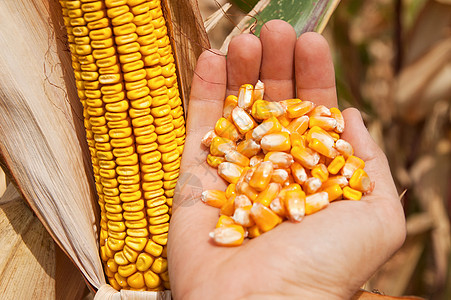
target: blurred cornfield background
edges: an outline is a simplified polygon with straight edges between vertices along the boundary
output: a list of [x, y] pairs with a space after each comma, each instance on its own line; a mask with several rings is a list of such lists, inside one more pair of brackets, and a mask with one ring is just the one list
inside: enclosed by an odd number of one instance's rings
[[[405, 209], [408, 234], [405, 244], [396, 255], [377, 272], [367, 283], [364, 288], [368, 290], [377, 290], [384, 294], [393, 296], [414, 295], [430, 299], [451, 299], [451, 254], [450, 250], [451, 182], [450, 170], [451, 146], [451, 0], [342, 0], [323, 33], [331, 45], [335, 61], [337, 88], [341, 108], [353, 106], [361, 110], [370, 133], [387, 155], [395, 181]], [[227, 14], [209, 34], [213, 48], [220, 48], [225, 38], [257, 1], [249, 0], [231, 1], [232, 7], [228, 8]], [[205, 19], [229, 1], [216, 0], [199, 0], [202, 13]]]

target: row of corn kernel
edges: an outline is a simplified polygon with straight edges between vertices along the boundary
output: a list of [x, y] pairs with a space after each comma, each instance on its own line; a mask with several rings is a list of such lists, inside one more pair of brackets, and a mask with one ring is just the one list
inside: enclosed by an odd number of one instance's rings
[[[146, 251], [157, 257], [163, 252], [163, 248], [153, 241], [147, 241], [147, 224], [141, 198], [140, 179], [137, 157], [134, 148], [130, 125], [130, 116], [138, 118], [145, 115], [146, 111], [128, 110], [130, 99], [137, 94], [141, 84], [137, 79], [136, 74], [121, 73], [114, 45], [124, 46], [118, 49], [120, 63], [132, 62], [137, 57], [129, 43], [132, 26], [123, 17], [123, 12], [127, 10], [126, 1], [106, 1], [107, 11], [103, 10], [103, 1], [98, 1], [80, 5], [80, 1], [67, 1], [71, 10], [77, 10], [77, 2], [83, 10], [83, 6], [91, 11], [100, 9], [85, 17], [89, 19], [88, 28], [96, 30], [91, 43], [92, 48], [99, 49], [93, 56], [96, 64], [86, 71], [90, 71], [84, 77], [90, 81], [93, 91], [85, 93], [89, 102], [95, 104], [92, 108], [87, 107], [87, 117], [97, 133], [96, 149], [91, 149], [97, 184], [102, 212], [101, 248], [102, 258], [107, 262], [107, 274], [114, 288], [125, 288], [129, 285], [133, 288], [142, 288], [144, 284], [143, 275], [135, 269], [144, 272], [145, 282], [148, 288], [158, 288], [160, 280], [155, 273], [145, 270], [150, 268], [157, 273], [164, 273], [166, 261], [160, 257], [156, 259], [145, 253], [138, 254], [145, 245]], [[112, 19], [112, 23], [120, 28], [112, 28], [115, 35], [113, 42], [109, 20], [105, 18], [105, 12]], [[127, 99], [123, 91], [122, 76], [126, 79], [125, 86], [127, 92]], [[101, 96], [105, 105], [95, 106]], [[90, 38], [79, 28], [81, 38]], [[85, 56], [91, 53], [89, 47], [84, 47]], [[115, 170], [114, 156], [119, 165]], [[127, 204], [119, 205], [126, 198]], [[99, 81], [101, 86], [99, 95]], [[104, 124], [108, 120], [108, 127]], [[126, 219], [124, 224], [122, 216]], [[122, 215], [122, 207], [125, 211]], [[96, 163], [100, 163], [100, 167]]]
[[301, 221], [304, 216], [314, 213], [324, 208], [332, 201], [341, 199], [360, 200], [362, 193], [369, 193], [373, 186], [364, 170], [364, 162], [354, 155], [352, 146], [339, 137], [344, 130], [344, 120], [339, 110], [335, 108], [329, 109], [322, 105], [316, 106], [311, 102], [298, 99], [290, 99], [279, 102], [270, 102], [263, 100], [264, 87], [259, 81], [255, 88], [250, 84], [242, 85], [237, 96], [229, 95], [224, 102], [223, 117], [218, 120], [214, 128], [204, 136], [202, 143], [211, 150], [206, 162], [218, 169], [218, 174], [230, 184], [226, 191], [207, 190], [202, 193], [202, 200], [209, 205], [220, 208], [220, 218], [211, 236], [217, 244], [227, 246], [240, 245], [246, 236], [252, 238], [272, 229], [286, 219], [296, 222]]

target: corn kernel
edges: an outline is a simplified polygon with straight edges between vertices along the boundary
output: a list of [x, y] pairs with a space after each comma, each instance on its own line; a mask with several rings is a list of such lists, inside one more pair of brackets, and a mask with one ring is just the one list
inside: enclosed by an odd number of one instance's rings
[[310, 169], [314, 167], [319, 161], [320, 157], [318, 153], [310, 149], [310, 148], [295, 146], [290, 151], [295, 160], [300, 163], [303, 167]]
[[362, 192], [359, 191], [352, 188], [348, 186], [347, 186], [343, 188], [343, 196], [345, 199], [358, 201], [359, 200], [360, 200], [362, 196]]
[[329, 177], [329, 173], [325, 165], [323, 164], [317, 164], [311, 171], [311, 175], [321, 180], [321, 182], [325, 182], [328, 178]]
[[223, 116], [224, 118], [228, 118], [232, 114], [232, 110], [238, 105], [238, 101], [237, 96], [233, 95], [228, 95], [230, 96], [227, 96], [224, 102], [223, 112]]
[[247, 109], [251, 107], [253, 103], [253, 86], [250, 84], [243, 84], [239, 89], [237, 98], [238, 106], [239, 107], [243, 109]]
[[249, 185], [254, 188], [258, 191], [263, 191], [269, 183], [270, 182], [273, 171], [273, 167], [271, 162], [267, 161], [268, 162], [264, 162], [260, 163], [254, 173], [253, 173], [251, 178], [249, 182]]
[[254, 201], [254, 203], [260, 203], [267, 207], [269, 207], [270, 203], [276, 198], [279, 193], [281, 189], [281, 185], [277, 183], [269, 183], [267, 187], [258, 195]]
[[241, 225], [235, 224], [231, 224], [233, 225], [224, 226], [217, 228], [212, 232], [211, 231], [210, 236], [216, 244], [223, 246], [237, 246], [241, 245], [244, 239], [244, 229]]
[[257, 100], [253, 103], [251, 113], [254, 118], [259, 119], [267, 119], [271, 117], [276, 117], [276, 118], [284, 114], [285, 113], [285, 109], [284, 108], [280, 103], [276, 102], [271, 102], [263, 100]]
[[368, 192], [371, 188], [371, 183], [370, 179], [367, 174], [363, 169], [357, 169], [352, 176], [349, 181], [349, 183], [350, 187], [359, 191], [364, 192]]
[[248, 131], [252, 129], [256, 126], [256, 123], [250, 115], [240, 107], [238, 106], [232, 110], [232, 114], [231, 114], [233, 122], [241, 134], [245, 134]]
[[288, 117], [293, 118], [297, 118], [307, 114], [314, 108], [314, 104], [312, 102], [308, 101], [303, 101], [301, 102], [296, 104], [290, 105], [287, 106], [287, 111]]
[[335, 128], [335, 131], [338, 133], [342, 133], [344, 132], [345, 124], [341, 111], [337, 108], [334, 107], [330, 109], [331, 115], [337, 122], [337, 124]]
[[339, 155], [341, 156], [336, 156], [330, 163], [327, 168], [328, 172], [331, 174], [336, 175], [341, 169], [345, 164], [345, 160], [343, 156]]
[[219, 136], [226, 138], [233, 141], [237, 141], [240, 137], [240, 134], [234, 124], [225, 118], [221, 118], [216, 122], [215, 129], [215, 133]]
[[309, 215], [314, 213], [324, 208], [329, 205], [328, 193], [324, 192], [320, 192], [307, 196], [305, 199], [305, 211], [306, 215]]
[[218, 165], [218, 174], [229, 183], [236, 183], [240, 177], [243, 170], [243, 168], [233, 163], [228, 162], [224, 162]]
[[291, 147], [291, 143], [289, 134], [285, 132], [279, 132], [281, 133], [276, 133], [268, 134], [263, 137], [261, 141], [261, 146], [263, 150], [268, 151], [290, 151]]
[[264, 121], [259, 125], [253, 129], [252, 134], [252, 138], [257, 141], [260, 141], [265, 135], [273, 133], [280, 132], [282, 128], [281, 124], [280, 123], [277, 118], [273, 117], [270, 117]]
[[262, 232], [266, 232], [272, 229], [276, 226], [281, 223], [282, 219], [270, 209], [260, 203], [254, 203], [251, 209], [251, 214], [252, 218], [255, 222], [258, 227]]
[[363, 169], [365, 165], [364, 161], [359, 158], [355, 156], [351, 155], [346, 159], [346, 163], [345, 164], [341, 170], [341, 174], [347, 178], [350, 179], [354, 173], [357, 169]]
[[244, 227], [249, 227], [254, 225], [255, 224], [250, 214], [251, 210], [252, 207], [250, 202], [250, 205], [239, 207], [236, 208], [232, 217], [232, 218], [236, 224], [240, 224]]
[[292, 155], [284, 152], [269, 152], [264, 156], [264, 161], [269, 161], [273, 163], [274, 168], [287, 169], [293, 164], [294, 160]]
[[221, 208], [227, 201], [227, 199], [225, 195], [225, 192], [217, 190], [206, 190], [202, 192], [201, 196], [201, 200], [207, 204], [214, 207], [219, 208]]
[[334, 184], [324, 188], [323, 191], [327, 193], [328, 194], [329, 202], [331, 202], [333, 201], [341, 198], [343, 194], [343, 191], [339, 184]]
[[221, 215], [219, 218], [218, 223], [217, 221], [216, 228], [218, 228], [224, 226], [231, 225], [235, 223], [235, 221], [230, 217], [225, 215]]

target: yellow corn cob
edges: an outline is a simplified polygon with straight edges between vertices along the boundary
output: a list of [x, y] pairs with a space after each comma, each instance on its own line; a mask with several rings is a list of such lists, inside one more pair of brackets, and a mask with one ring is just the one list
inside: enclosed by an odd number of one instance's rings
[[116, 289], [161, 290], [169, 287], [165, 254], [170, 214], [175, 185], [179, 172], [180, 160], [185, 138], [184, 115], [178, 87], [174, 58], [160, 0], [111, 0], [99, 1], [83, 0], [77, 1], [61, 0], [64, 22], [66, 27], [78, 94], [82, 104], [87, 139], [91, 157], [101, 212], [100, 235], [100, 252], [110, 284]]

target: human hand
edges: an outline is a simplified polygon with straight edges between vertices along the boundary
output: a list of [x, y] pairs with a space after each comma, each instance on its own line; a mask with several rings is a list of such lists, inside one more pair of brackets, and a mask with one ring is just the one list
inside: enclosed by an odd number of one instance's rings
[[385, 155], [370, 137], [357, 110], [349, 108], [343, 112], [347, 126], [342, 137], [353, 145], [356, 154], [366, 162], [365, 170], [375, 183], [375, 189], [360, 201], [334, 201], [326, 209], [306, 217], [299, 223], [285, 222], [255, 239], [248, 240], [238, 247], [220, 247], [213, 244], [208, 235], [215, 226], [218, 216], [218, 209], [206, 205], [200, 201], [200, 193], [207, 188], [225, 190], [226, 184], [205, 161], [208, 151], [201, 144], [201, 137], [213, 127], [222, 114], [223, 99], [229, 94], [236, 94], [240, 85], [244, 83], [254, 83], [259, 79], [265, 83], [265, 100], [281, 100], [295, 97], [331, 107], [337, 106], [334, 72], [329, 48], [326, 41], [319, 34], [305, 33], [297, 40], [293, 28], [285, 22], [276, 20], [268, 22], [263, 28], [260, 39], [252, 35], [240, 35], [231, 41], [227, 58], [215, 51], [206, 51], [200, 56], [193, 81], [188, 113], [186, 142], [169, 234], [168, 254], [171, 285], [174, 298], [199, 299], [277, 299], [288, 298], [311, 299], [349, 299], [358, 289], [403, 243], [405, 236], [405, 219]]

